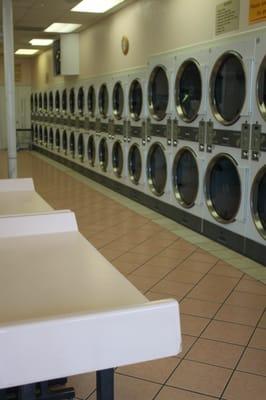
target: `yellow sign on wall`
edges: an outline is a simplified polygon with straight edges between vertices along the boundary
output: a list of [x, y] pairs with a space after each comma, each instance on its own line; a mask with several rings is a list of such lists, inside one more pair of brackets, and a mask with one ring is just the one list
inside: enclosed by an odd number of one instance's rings
[[249, 24], [259, 22], [266, 21], [266, 0], [250, 0], [249, 15]]

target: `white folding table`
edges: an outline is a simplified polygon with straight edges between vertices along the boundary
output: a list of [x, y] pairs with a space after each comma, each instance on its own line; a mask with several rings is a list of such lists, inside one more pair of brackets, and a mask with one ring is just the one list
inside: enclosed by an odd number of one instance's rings
[[[99, 253], [78, 231], [75, 217], [72, 212], [56, 212], [39, 215], [0, 217], [0, 389], [23, 385], [30, 388], [32, 383], [93, 371], [97, 371], [97, 398], [102, 400], [113, 399], [113, 368], [134, 363], [176, 355], [181, 351], [181, 336], [178, 303], [174, 300], [168, 300], [151, 302], [142, 294]], [[31, 399], [30, 394], [23, 398]]]
[[42, 198], [35, 190], [32, 178], [22, 178], [20, 179], [0, 179], [0, 215], [4, 215], [25, 214], [37, 212], [44, 212], [51, 211], [52, 207], [46, 202]]

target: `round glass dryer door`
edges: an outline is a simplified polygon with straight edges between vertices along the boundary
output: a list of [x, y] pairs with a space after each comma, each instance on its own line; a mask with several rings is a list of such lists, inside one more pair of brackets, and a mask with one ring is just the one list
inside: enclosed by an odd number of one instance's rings
[[113, 105], [113, 113], [116, 119], [121, 119], [123, 113], [124, 103], [124, 95], [122, 86], [120, 82], [117, 82], [114, 87], [113, 92], [113, 99], [112, 97]]
[[75, 157], [75, 137], [74, 132], [71, 132], [70, 137], [70, 152], [73, 158]]
[[159, 143], [154, 143], [150, 148], [148, 153], [147, 162], [147, 170], [149, 187], [154, 194], [158, 196], [163, 196], [167, 178], [167, 166], [165, 154], [163, 146]]
[[109, 101], [108, 90], [106, 84], [102, 84], [102, 85], [100, 88], [98, 100], [99, 111], [102, 117], [105, 118], [107, 117]]
[[257, 79], [257, 101], [260, 112], [264, 120], [266, 121], [266, 56], [265, 56], [260, 66]]
[[51, 90], [49, 93], [49, 110], [52, 111], [53, 111], [54, 105], [54, 100], [53, 93]]
[[44, 129], [44, 145], [47, 146], [48, 142], [48, 130], [46, 126]]
[[87, 152], [89, 164], [93, 167], [94, 167], [95, 163], [96, 153], [96, 149], [94, 137], [91, 135], [88, 140], [87, 148]]
[[232, 125], [239, 119], [245, 101], [246, 91], [246, 80], [243, 62], [241, 57], [238, 53], [232, 52], [227, 52], [218, 59], [215, 64], [211, 74], [210, 85], [210, 103], [214, 117], [220, 122], [225, 125]]
[[179, 69], [177, 74], [175, 86], [176, 94], [176, 107], [178, 115], [186, 122], [191, 122], [197, 118], [201, 102], [202, 96], [202, 83], [201, 76], [198, 64], [195, 60], [189, 59], [184, 62]]
[[78, 110], [80, 114], [83, 114], [84, 110], [84, 91], [83, 87], [80, 87], [78, 93]]
[[128, 158], [128, 167], [129, 175], [131, 180], [134, 184], [138, 184], [141, 176], [142, 168], [142, 164], [141, 153], [138, 145], [137, 144], [133, 144], [130, 148]]
[[266, 240], [266, 165], [259, 170], [256, 176], [253, 183], [252, 187], [251, 196], [251, 204], [253, 220], [258, 231], [262, 237]]
[[116, 141], [113, 146], [112, 153], [112, 158], [113, 170], [114, 172], [117, 177], [121, 177], [122, 172], [123, 168], [123, 152], [121, 144], [119, 141]]
[[56, 136], [55, 138], [57, 151], [60, 151], [60, 143], [61, 145], [60, 140], [60, 132], [58, 128], [56, 131]]
[[143, 104], [143, 95], [142, 88], [140, 83], [137, 79], [133, 81], [132, 80], [129, 91], [129, 109], [131, 117], [133, 120], [138, 121], [140, 118], [141, 113]]
[[67, 91], [68, 90], [64, 89], [62, 95], [62, 107], [63, 111], [67, 111]]
[[39, 102], [38, 100], [39, 104], [39, 109], [42, 109], [43, 107], [43, 98], [41, 93], [39, 93]]
[[95, 113], [96, 103], [96, 99], [95, 90], [93, 86], [90, 86], [88, 90], [87, 98], [87, 102], [88, 112], [91, 117], [94, 117]]
[[84, 159], [84, 143], [83, 136], [81, 133], [78, 138], [78, 154], [79, 158], [83, 163]]
[[43, 140], [43, 130], [41, 125], [39, 128], [39, 143], [42, 144]]
[[32, 93], [30, 99], [31, 109], [31, 113], [33, 111], [34, 107], [34, 98]]
[[105, 172], [107, 171], [108, 161], [108, 149], [107, 142], [105, 138], [102, 138], [99, 144], [99, 154], [100, 168]]
[[220, 154], [213, 158], [209, 164], [207, 170], [205, 180], [207, 201], [207, 205], [212, 216], [218, 221], [222, 223], [229, 223], [234, 221], [240, 206], [241, 198], [241, 183], [237, 168], [237, 163], [229, 154]]
[[69, 97], [69, 101], [70, 113], [73, 114], [75, 113], [75, 91], [73, 87], [70, 91]]
[[48, 103], [47, 94], [45, 91], [43, 98], [43, 102], [44, 110], [47, 110], [48, 108]]
[[34, 106], [36, 112], [38, 108], [38, 97], [36, 93], [34, 96]]
[[35, 143], [39, 142], [38, 141], [38, 129], [37, 125], [35, 126], [34, 139]]
[[68, 143], [67, 134], [65, 130], [63, 133], [62, 142], [63, 140], [63, 149], [65, 154], [67, 154], [68, 147]]
[[153, 69], [149, 79], [148, 90], [148, 95], [149, 109], [151, 114], [154, 119], [159, 121], [164, 119], [166, 115], [167, 108], [169, 99], [169, 85], [168, 80], [165, 69], [161, 66], [158, 66]]
[[51, 149], [53, 149], [54, 139], [54, 135], [53, 128], [50, 128], [49, 133], [49, 144]]
[[60, 95], [58, 90], [57, 89], [55, 96], [55, 108], [58, 112], [60, 109]]
[[183, 148], [176, 154], [173, 165], [173, 179], [174, 193], [176, 198], [180, 205], [186, 208], [190, 208], [194, 206], [198, 191], [199, 185], [199, 173], [196, 159], [196, 155], [192, 149], [188, 148]]

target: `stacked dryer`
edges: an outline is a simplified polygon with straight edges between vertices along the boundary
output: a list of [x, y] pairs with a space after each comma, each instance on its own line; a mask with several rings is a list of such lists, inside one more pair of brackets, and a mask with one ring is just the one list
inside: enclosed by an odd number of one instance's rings
[[255, 64], [253, 78], [252, 103], [253, 105], [252, 119], [251, 140], [250, 180], [249, 178], [247, 203], [248, 211], [248, 216], [245, 235], [246, 237], [245, 254], [266, 266], [266, 33], [257, 36], [256, 43]]
[[96, 112], [97, 108], [96, 91], [96, 82], [91, 80], [87, 92], [87, 115], [85, 118], [85, 147], [86, 155], [85, 160], [90, 169], [95, 169], [96, 165], [97, 155], [97, 148], [98, 146], [96, 134]]
[[128, 186], [135, 190], [129, 193], [134, 197], [137, 198], [146, 190], [146, 117], [146, 78], [146, 70], [140, 69], [128, 74], [128, 88], [127, 92], [128, 106], [127, 139], [128, 144], [127, 149], [127, 160], [128, 178], [126, 182]]
[[147, 192], [151, 197], [151, 207], [163, 212], [165, 208], [160, 206], [161, 202], [170, 204], [171, 194], [172, 142], [172, 128], [173, 98], [171, 95], [173, 86], [174, 64], [174, 56], [168, 54], [150, 58], [148, 65], [148, 76], [147, 93], [149, 113], [146, 126], [147, 148], [146, 164], [147, 182]]
[[249, 148], [252, 78], [252, 70], [254, 59], [254, 49], [255, 45], [254, 38], [249, 35], [237, 39], [214, 43], [210, 46], [210, 68], [208, 76], [209, 84], [208, 118], [206, 140], [207, 144], [206, 163], [204, 182], [204, 193], [205, 197], [203, 219], [203, 233], [207, 236], [236, 251], [244, 254], [244, 235], [247, 217], [248, 178], [249, 172]]
[[85, 96], [84, 87], [80, 86], [77, 93], [77, 106], [76, 127], [76, 152], [77, 160], [78, 162], [83, 164], [85, 159], [85, 147], [86, 145], [84, 140], [85, 122], [85, 118], [84, 114], [85, 110]]
[[175, 219], [179, 222], [199, 232], [202, 232], [203, 194], [203, 178], [205, 155], [205, 137], [206, 115], [207, 81], [207, 72], [209, 57], [208, 49], [196, 47], [178, 53], [175, 57], [175, 83], [174, 92], [176, 115], [174, 122], [173, 133], [173, 156], [172, 179], [173, 190], [172, 203], [175, 207]]

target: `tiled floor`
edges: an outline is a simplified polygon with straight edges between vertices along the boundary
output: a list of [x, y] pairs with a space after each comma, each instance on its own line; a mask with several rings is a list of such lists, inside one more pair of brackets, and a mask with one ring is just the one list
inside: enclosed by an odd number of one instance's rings
[[[180, 302], [183, 340], [183, 352], [176, 357], [116, 369], [116, 400], [203, 400], [212, 399], [235, 400], [261, 400], [266, 398], [266, 305], [265, 268], [171, 221], [76, 174], [38, 155], [22, 152], [19, 156], [19, 176], [33, 176], [37, 191], [56, 209], [69, 208], [75, 211], [80, 229], [84, 236], [132, 282], [152, 300], [168, 297], [175, 297]], [[95, 373], [69, 378], [69, 384], [75, 387], [78, 399], [95, 399]], [[6, 154], [0, 151], [0, 179], [6, 176]], [[262, 281], [254, 280], [252, 275]]]

